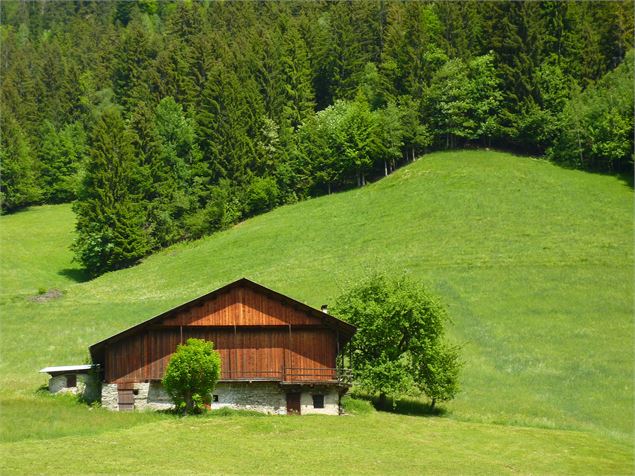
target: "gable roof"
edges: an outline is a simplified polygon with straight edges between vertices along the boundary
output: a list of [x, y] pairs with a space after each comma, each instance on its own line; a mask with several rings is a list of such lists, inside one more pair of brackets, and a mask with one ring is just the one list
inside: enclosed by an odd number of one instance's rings
[[140, 332], [148, 327], [190, 307], [211, 299], [234, 288], [248, 288], [282, 302], [320, 320], [325, 326], [337, 331], [340, 335], [341, 341], [346, 342], [351, 338], [356, 331], [356, 327], [332, 316], [323, 311], [311, 307], [301, 302], [265, 287], [246, 278], [241, 278], [218, 289], [168, 310], [158, 315], [111, 336], [89, 347], [90, 354], [94, 362], [96, 356], [102, 353], [106, 345], [111, 344], [129, 336]]

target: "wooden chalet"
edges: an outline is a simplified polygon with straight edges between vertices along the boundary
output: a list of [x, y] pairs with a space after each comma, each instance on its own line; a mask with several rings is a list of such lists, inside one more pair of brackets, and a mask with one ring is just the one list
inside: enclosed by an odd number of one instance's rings
[[102, 404], [110, 409], [127, 410], [134, 408], [168, 408], [171, 404], [160, 383], [170, 358], [178, 344], [186, 342], [189, 337], [212, 341], [222, 360], [221, 376], [212, 400], [212, 407], [248, 408], [273, 413], [338, 413], [340, 397], [350, 386], [350, 370], [344, 369], [341, 350], [354, 334], [355, 327], [336, 318], [244, 278], [174, 308], [91, 346], [90, 353], [94, 364], [99, 365], [102, 381]]

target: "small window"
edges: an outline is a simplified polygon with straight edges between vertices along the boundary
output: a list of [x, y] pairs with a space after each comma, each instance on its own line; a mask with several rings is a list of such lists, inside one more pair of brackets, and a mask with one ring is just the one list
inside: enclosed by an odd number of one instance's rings
[[138, 395], [139, 391], [138, 389], [133, 389], [133, 395]]
[[76, 381], [76, 375], [74, 374], [70, 375], [67, 375], [66, 378], [66, 387], [69, 388], [75, 387], [77, 386]]
[[312, 394], [313, 402], [313, 407], [317, 409], [324, 408], [324, 395], [322, 394], [314, 394], [313, 396]]
[[213, 399], [212, 397], [213, 402], [217, 403], [218, 401], [219, 403], [219, 396], [217, 395], [213, 395]]

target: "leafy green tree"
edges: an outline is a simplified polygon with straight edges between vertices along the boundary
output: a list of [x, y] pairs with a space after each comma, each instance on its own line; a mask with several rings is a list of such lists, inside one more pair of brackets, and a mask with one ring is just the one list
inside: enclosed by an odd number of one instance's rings
[[548, 155], [552, 160], [572, 166], [608, 172], [629, 170], [633, 163], [633, 106], [635, 102], [633, 90], [634, 73], [633, 72], [634, 53], [632, 49], [627, 55], [625, 61], [617, 68], [609, 73], [594, 85], [581, 93], [574, 93], [572, 99], [568, 102], [559, 118], [558, 129], [555, 141], [548, 151]]
[[244, 201], [247, 215], [253, 215], [269, 211], [279, 204], [280, 196], [280, 191], [277, 183], [273, 177], [254, 177], [246, 188]]
[[143, 227], [145, 220], [138, 190], [138, 163], [134, 155], [129, 131], [126, 129], [118, 109], [112, 108], [105, 111], [91, 132], [86, 171], [74, 208], [77, 216], [76, 230], [77, 234], [73, 247], [75, 257], [91, 275], [95, 275], [133, 265], [146, 255], [150, 247], [147, 234]]
[[187, 414], [202, 412], [205, 404], [209, 404], [211, 400], [211, 394], [220, 376], [221, 363], [220, 354], [212, 348], [214, 343], [199, 339], [188, 339], [186, 343], [178, 345], [176, 351], [169, 360], [162, 382], [165, 389], [175, 404], [177, 409]]
[[375, 152], [379, 160], [383, 160], [384, 170], [384, 175], [388, 175], [390, 165], [393, 169], [396, 160], [400, 158], [402, 151], [404, 133], [400, 109], [393, 103], [389, 103], [385, 108], [379, 109], [374, 111], [376, 127], [375, 136]]
[[399, 97], [398, 105], [400, 113], [403, 135], [403, 144], [404, 142], [403, 154], [404, 158], [414, 161], [416, 153], [422, 151], [432, 144], [434, 138], [431, 130], [427, 125], [421, 123], [420, 114], [420, 103], [409, 96], [404, 95]]
[[345, 170], [356, 178], [357, 186], [363, 186], [366, 182], [366, 176], [371, 169], [376, 158], [374, 147], [376, 142], [375, 135], [377, 126], [376, 118], [371, 112], [368, 104], [363, 95], [358, 95], [355, 101], [347, 103], [346, 112], [343, 119], [342, 128], [338, 135], [342, 139], [341, 149], [345, 163]]
[[295, 172], [304, 189], [311, 190], [316, 186], [326, 186], [327, 192], [331, 193], [333, 185], [342, 179], [345, 167], [343, 152], [344, 117], [346, 113], [347, 105], [345, 101], [338, 101], [334, 104], [320, 111], [308, 119], [301, 127], [298, 132], [299, 145], [295, 165]]
[[495, 134], [498, 129], [499, 105], [501, 101], [501, 96], [492, 62], [493, 58], [489, 55], [473, 58], [467, 65], [463, 60], [457, 58], [448, 61], [434, 76], [425, 101], [427, 118], [437, 131], [445, 136], [445, 147], [452, 147], [456, 145], [456, 139], [473, 140], [484, 137], [488, 138]]
[[469, 0], [458, 2], [448, 2], [442, 1], [435, 4], [440, 23], [442, 24], [443, 47], [449, 57], [459, 57], [464, 60], [468, 60], [480, 53], [484, 39], [483, 34], [484, 27], [483, 20], [483, 9], [477, 0]]
[[257, 141], [263, 126], [264, 117], [263, 101], [254, 79], [239, 80], [236, 72], [229, 70], [227, 65], [217, 64], [209, 73], [202, 93], [201, 104], [196, 120], [199, 142], [210, 177], [210, 182], [214, 183], [223, 178], [228, 178], [237, 182], [243, 182], [248, 178], [247, 169], [260, 166]]
[[178, 39], [173, 39], [157, 55], [150, 70], [152, 91], [157, 98], [172, 97], [187, 110], [193, 109], [197, 94], [193, 64], [193, 53], [189, 45]]
[[352, 365], [355, 370], [357, 383], [367, 391], [380, 394], [380, 400], [384, 401], [387, 395], [424, 394], [430, 398], [432, 407], [438, 402], [452, 399], [458, 391], [458, 373], [461, 365], [458, 356], [458, 349], [446, 343], [444, 326], [449, 322], [449, 318], [443, 306], [421, 285], [404, 276], [393, 278], [377, 273], [345, 292], [338, 298], [334, 307], [334, 313], [357, 327], [357, 331], [350, 343]]

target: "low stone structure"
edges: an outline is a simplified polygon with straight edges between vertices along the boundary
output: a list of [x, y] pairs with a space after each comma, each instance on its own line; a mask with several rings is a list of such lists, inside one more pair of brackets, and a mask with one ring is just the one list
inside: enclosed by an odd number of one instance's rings
[[41, 373], [47, 373], [51, 375], [48, 384], [49, 392], [56, 394], [62, 394], [66, 393], [81, 396], [85, 401], [90, 402], [99, 401], [101, 397], [101, 387], [98, 375], [95, 368], [91, 365], [76, 365], [74, 366], [68, 366], [48, 367], [40, 370]]

